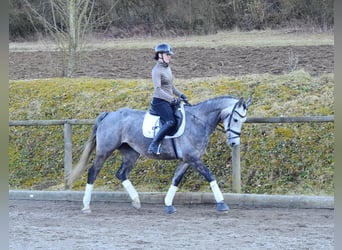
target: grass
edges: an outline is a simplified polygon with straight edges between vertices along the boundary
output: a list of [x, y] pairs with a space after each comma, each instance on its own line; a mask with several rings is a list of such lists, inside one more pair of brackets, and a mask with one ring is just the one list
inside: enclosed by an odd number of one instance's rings
[[[226, 47], [232, 47], [251, 46], [255, 47], [276, 46], [306, 46], [329, 45], [334, 45], [334, 32], [316, 32], [310, 31], [304, 32], [300, 32], [284, 30], [266, 30], [264, 31], [252, 31], [248, 32], [230, 31], [232, 32], [222, 31], [212, 35], [202, 36], [195, 36], [173, 37], [166, 38], [150, 37], [139, 37], [123, 39], [107, 39], [89, 38], [86, 43], [86, 49], [90, 50], [99, 49], [108, 49], [112, 48], [123, 49], [132, 49], [153, 48], [156, 43], [166, 41], [172, 44], [173, 47], [207, 47], [211, 48]], [[34, 42], [8, 43], [10, 52], [29, 51], [36, 51], [55, 50], [56, 48], [54, 44], [50, 41], [40, 40], [42, 41]]]
[[[305, 123], [303, 124], [244, 124], [241, 141], [242, 191], [246, 193], [333, 195], [334, 189], [334, 123]], [[115, 110], [124, 106], [147, 110], [153, 87], [148, 79], [109, 80], [84, 78], [74, 79], [55, 78], [49, 79], [22, 81], [9, 81], [9, 110], [10, 120], [83, 119], [93, 119], [101, 112]], [[300, 70], [284, 75], [250, 75], [238, 77], [225, 77], [177, 80], [176, 85], [186, 93], [192, 104], [215, 96], [229, 94], [246, 97], [253, 92], [253, 102], [249, 110], [249, 117], [296, 116], [334, 115], [333, 106], [334, 79], [332, 73], [313, 78], [304, 71]], [[50, 127], [10, 127], [9, 159], [9, 179], [10, 189], [44, 189], [55, 190], [63, 187], [63, 126], [52, 126]], [[129, 177], [139, 191], [167, 191], [176, 165], [176, 161], [155, 161], [141, 157]], [[230, 148], [226, 144], [226, 138], [221, 132], [215, 131], [203, 159], [216, 176], [219, 184], [224, 192], [231, 192]], [[120, 155], [114, 154], [105, 164], [96, 182], [95, 188], [103, 190], [122, 190], [121, 185], [114, 175], [120, 164]], [[92, 126], [73, 126], [73, 162], [77, 162]], [[181, 191], [210, 191], [207, 183], [197, 173], [190, 169], [181, 184]], [[83, 189], [86, 182], [86, 174], [75, 184], [74, 189]]]

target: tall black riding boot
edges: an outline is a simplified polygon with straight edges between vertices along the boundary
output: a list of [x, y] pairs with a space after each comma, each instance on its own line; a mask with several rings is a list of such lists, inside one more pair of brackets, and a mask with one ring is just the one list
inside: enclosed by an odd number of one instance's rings
[[158, 152], [159, 145], [162, 140], [167, 134], [172, 127], [174, 125], [167, 122], [160, 128], [160, 129], [153, 139], [150, 145], [149, 144], [148, 153], [151, 154], [160, 154], [159, 150]]

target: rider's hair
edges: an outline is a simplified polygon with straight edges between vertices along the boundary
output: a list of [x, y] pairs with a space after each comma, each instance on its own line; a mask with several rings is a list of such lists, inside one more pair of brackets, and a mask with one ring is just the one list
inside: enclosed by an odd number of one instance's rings
[[162, 52], [156, 52], [154, 56], [154, 59], [157, 60], [159, 59], [159, 55], [158, 54]]

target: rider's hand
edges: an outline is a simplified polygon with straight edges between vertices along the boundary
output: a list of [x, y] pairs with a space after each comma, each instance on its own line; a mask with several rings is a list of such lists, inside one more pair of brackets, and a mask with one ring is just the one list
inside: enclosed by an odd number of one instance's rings
[[171, 105], [176, 106], [180, 104], [181, 100], [179, 98], [175, 98], [171, 101]]
[[188, 99], [186, 95], [185, 94], [181, 94], [180, 98], [184, 100], [183, 101], [187, 103], [188, 101]]

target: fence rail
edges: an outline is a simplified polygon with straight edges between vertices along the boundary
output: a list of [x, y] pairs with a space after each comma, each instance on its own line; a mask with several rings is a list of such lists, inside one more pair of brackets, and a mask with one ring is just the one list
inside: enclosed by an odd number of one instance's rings
[[[66, 178], [70, 173], [72, 169], [72, 125], [93, 125], [96, 119], [65, 119], [63, 120], [31, 120], [19, 121], [13, 120], [9, 121], [9, 126], [47, 126], [64, 125], [64, 167], [65, 185], [65, 189], [70, 189], [66, 182]], [[289, 117], [282, 116], [278, 117], [248, 117], [245, 123], [295, 123], [318, 122], [334, 122], [334, 115], [329, 115], [327, 116], [311, 116]], [[233, 192], [237, 193], [241, 193], [241, 178], [240, 155], [240, 147], [239, 145], [232, 148], [232, 188]]]
[[[308, 116], [288, 117], [284, 116], [276, 117], [248, 117], [245, 123], [294, 123], [317, 122], [334, 122], [334, 115], [329, 115], [327, 116]], [[40, 126], [61, 125], [67, 124], [74, 125], [92, 125], [95, 121], [95, 119], [65, 119], [63, 120], [33, 120], [17, 121], [15, 120], [9, 121], [9, 126]]]

